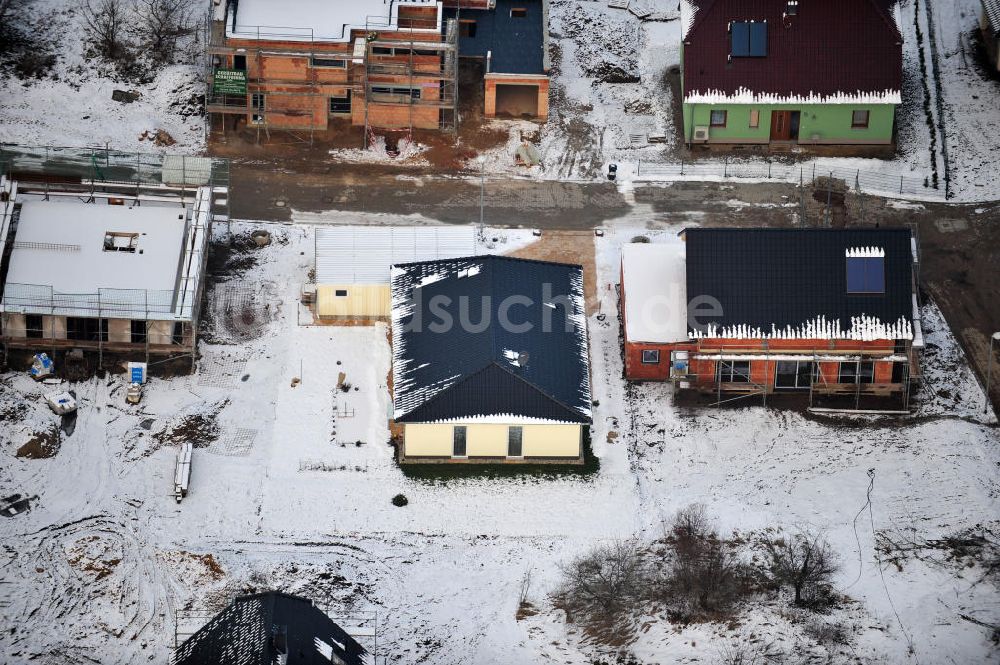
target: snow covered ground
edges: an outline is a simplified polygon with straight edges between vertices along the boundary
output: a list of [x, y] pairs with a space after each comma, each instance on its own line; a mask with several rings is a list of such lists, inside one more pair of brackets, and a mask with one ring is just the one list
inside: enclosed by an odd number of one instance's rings
[[[596, 240], [601, 309], [589, 320], [596, 406], [592, 440], [601, 470], [592, 476], [478, 478], [430, 482], [406, 477], [395, 464], [387, 441], [389, 349], [385, 328], [307, 326], [296, 296], [311, 267], [312, 225], [273, 225], [271, 247], [233, 256], [208, 298], [209, 327], [197, 375], [150, 381], [142, 405], [126, 407], [119, 376], [74, 385], [82, 407], [76, 428], [50, 459], [16, 457], [19, 446], [57, 422], [38, 398], [43, 389], [19, 372], [0, 379], [0, 494], [38, 495], [32, 512], [0, 520], [0, 662], [76, 663], [166, 661], [177, 609], [216, 610], [234, 593], [268, 586], [308, 595], [340, 614], [371, 613], [378, 625], [379, 663], [585, 663], [611, 650], [589, 641], [548, 604], [562, 562], [607, 539], [659, 533], [662, 520], [690, 502], [704, 502], [725, 533], [809, 524], [827, 531], [844, 564], [836, 587], [860, 602], [818, 619], [847, 627], [849, 644], [821, 645], [806, 628], [813, 619], [788, 610], [787, 600], [763, 599], [739, 616], [738, 626], [707, 624], [679, 628], [654, 614], [627, 647], [642, 663], [713, 662], [721, 647], [749, 632], [765, 635], [788, 653], [829, 654], [833, 663], [983, 662], [998, 655], [984, 628], [959, 618], [959, 613], [996, 624], [1000, 598], [993, 582], [974, 583], [982, 571], [907, 559], [878, 573], [867, 512], [853, 529], [874, 468], [873, 517], [875, 530], [934, 538], [978, 525], [997, 530], [1000, 450], [995, 422], [981, 415], [982, 394], [934, 307], [927, 308], [929, 383], [913, 418], [825, 420], [755, 406], [717, 411], [678, 408], [665, 385], [623, 383], [613, 289], [621, 244], [640, 234], [659, 242], [677, 242], [675, 226], [632, 226], [634, 220]], [[202, 442], [195, 451], [190, 495], [178, 506], [169, 493], [178, 440], [194, 437]], [[526, 577], [538, 616], [515, 620], [520, 590]], [[528, 243], [527, 232], [510, 232], [498, 252]], [[404, 493], [410, 504], [397, 509], [390, 499]], [[235, 223], [234, 233], [262, 226]]]
[[[679, 64], [680, 25], [674, 1], [646, 0], [655, 20], [639, 20], [634, 14], [597, 0], [553, 0], [549, 11], [553, 63], [550, 118], [546, 124], [497, 120], [493, 124], [509, 132], [509, 142], [485, 152], [485, 169], [490, 174], [561, 179], [600, 179], [607, 163], [619, 164], [619, 180], [633, 178], [641, 161], [650, 177], [662, 180], [679, 179], [678, 174], [655, 166], [678, 164], [671, 147], [678, 129], [674, 127], [672, 94], [666, 72]], [[904, 102], [898, 113], [899, 154], [895, 159], [837, 158], [804, 161], [807, 172], [816, 160], [819, 171], [863, 172], [933, 184], [936, 175], [939, 189], [926, 192], [930, 197], [943, 195], [946, 176], [954, 201], [982, 201], [1000, 199], [1000, 174], [990, 165], [1000, 143], [997, 127], [1000, 81], [987, 75], [979, 61], [974, 35], [980, 3], [976, 0], [902, 0], [898, 15], [904, 39]], [[117, 149], [155, 150], [153, 143], [140, 137], [165, 129], [178, 143], [172, 151], [197, 152], [204, 148], [203, 119], [195, 113], [202, 90], [199, 67], [186, 63], [162, 68], [151, 83], [136, 85], [115, 80], [108, 67], [89, 61], [84, 55], [81, 12], [70, 0], [32, 0], [22, 18], [49, 43], [58, 60], [49, 77], [25, 80], [6, 75], [0, 83], [0, 141], [52, 145], [109, 145]], [[524, 134], [537, 135], [542, 164], [528, 169], [513, 165], [512, 156]], [[337, 150], [337, 159], [367, 163], [387, 160], [380, 152]], [[110, 100], [113, 89], [137, 90], [142, 96], [130, 105]], [[701, 168], [723, 172], [722, 159], [706, 159]], [[421, 146], [413, 146], [410, 163], [422, 164]], [[667, 144], [648, 144], [648, 136], [665, 135]], [[869, 187], [870, 191], [892, 195], [891, 187]], [[700, 173], [683, 179], [723, 177]], [[752, 157], [742, 159], [751, 165], [762, 160]]]
[[[189, 153], [200, 152], [204, 146], [204, 122], [197, 108], [204, 103], [195, 97], [205, 95], [200, 66], [192, 64], [173, 64], [158, 70], [151, 82], [141, 84], [120, 80], [112, 68], [86, 56], [83, 15], [77, 0], [29, 0], [14, 20], [39, 39], [57, 58], [50, 73], [42, 78], [21, 79], [8, 73], [0, 77], [0, 142], [30, 145], [70, 146], [109, 146], [115, 149], [147, 152], [161, 150]], [[132, 103], [112, 101], [112, 95], [115, 89], [138, 92], [141, 96]], [[168, 148], [155, 146], [152, 139], [158, 129], [166, 132], [178, 143]], [[204, 42], [199, 40], [190, 53], [195, 54]], [[204, 4], [193, 0], [192, 6], [204, 8]], [[185, 60], [190, 63], [195, 55], [190, 55]]]
[[[668, 2], [660, 2], [659, 19], [642, 21], [623, 9], [608, 7], [606, 2], [553, 0], [550, 13], [550, 31], [554, 45], [550, 120], [541, 127], [539, 145], [543, 165], [529, 169], [512, 166], [510, 157], [522, 132], [537, 127], [522, 121], [497, 121], [496, 125], [510, 129], [511, 142], [487, 153], [487, 169], [492, 172], [564, 179], [600, 178], [607, 163], [619, 164], [619, 180], [634, 178], [640, 161], [653, 179], [723, 179], [723, 158], [699, 159], [703, 171], [682, 177], [673, 170], [655, 168], [659, 165], [679, 164], [670, 146], [678, 130], [674, 125], [672, 93], [665, 79], [668, 69], [679, 65], [680, 23]], [[944, 198], [946, 171], [954, 201], [994, 200], [1000, 196], [1000, 174], [988, 166], [1000, 143], [996, 123], [1000, 81], [988, 76], [978, 62], [974, 36], [980, 4], [977, 0], [901, 0], [898, 16], [904, 40], [904, 99], [897, 116], [899, 153], [894, 159], [856, 158], [802, 159], [807, 174], [815, 163], [819, 172], [867, 173], [928, 183], [932, 188], [922, 194], [929, 198]], [[667, 136], [667, 146], [646, 143], [644, 138], [658, 133]], [[887, 195], [900, 194], [887, 185], [866, 189]], [[738, 160], [752, 166], [764, 158], [742, 157]], [[931, 129], [924, 108], [925, 95], [929, 102]], [[730, 175], [748, 176], [730, 165]], [[920, 50], [927, 64], [921, 70]], [[714, 166], [719, 175], [707, 175]], [[936, 99], [941, 94], [941, 113]]]

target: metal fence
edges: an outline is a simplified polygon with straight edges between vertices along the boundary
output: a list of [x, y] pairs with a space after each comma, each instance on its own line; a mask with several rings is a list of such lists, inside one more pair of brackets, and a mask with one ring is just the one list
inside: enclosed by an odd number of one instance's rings
[[69, 294], [55, 292], [51, 286], [34, 284], [6, 283], [1, 302], [4, 311], [34, 314], [49, 314], [76, 317], [145, 319], [156, 318], [191, 320], [195, 313], [191, 301], [176, 303], [174, 290], [99, 288], [96, 293]]
[[893, 197], [913, 197], [925, 199], [945, 199], [944, 191], [931, 187], [924, 178], [857, 169], [850, 169], [818, 161], [798, 164], [770, 160], [755, 160], [724, 158], [723, 161], [684, 161], [669, 163], [638, 163], [637, 168], [637, 177], [650, 180], [708, 179], [735, 180], [739, 179], [773, 181], [814, 186], [819, 178], [827, 177], [844, 181], [847, 186], [857, 191]]
[[54, 179], [58, 178], [135, 185], [183, 185], [198, 186], [209, 185], [229, 187], [229, 160], [194, 156], [120, 151], [107, 148], [88, 147], [26, 146], [0, 143], [0, 172], [7, 174], [32, 174]]

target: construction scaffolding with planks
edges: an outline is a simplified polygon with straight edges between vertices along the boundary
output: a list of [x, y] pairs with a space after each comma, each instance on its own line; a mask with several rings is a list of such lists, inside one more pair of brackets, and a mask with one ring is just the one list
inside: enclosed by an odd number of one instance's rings
[[[229, 219], [229, 161], [197, 157], [122, 152], [105, 149], [0, 145], [0, 246], [3, 250], [0, 266], [4, 289], [0, 303], [3, 326], [0, 337], [5, 365], [11, 348], [51, 352], [85, 349], [95, 351], [99, 367], [104, 365], [106, 354], [125, 354], [153, 364], [186, 356], [195, 367], [197, 332], [212, 223]], [[71, 293], [54, 288], [54, 282], [15, 278], [11, 271], [13, 255], [27, 252], [40, 262], [57, 259], [66, 267], [78, 256], [95, 250], [81, 242], [51, 242], [29, 235], [43, 208], [51, 205], [59, 218], [67, 205], [79, 211], [72, 221], [76, 227], [132, 209], [137, 220], [153, 215], [172, 224], [179, 254], [175, 261], [144, 263], [148, 270], [154, 270], [170, 288], [139, 287], [130, 283], [125, 272], [120, 284], [80, 283]], [[25, 222], [25, 206], [32, 206], [35, 221]], [[125, 248], [127, 256], [143, 254]], [[67, 240], [56, 233], [53, 240]]]
[[[718, 406], [757, 396], [761, 397], [763, 406], [767, 406], [769, 396], [785, 393], [807, 394], [809, 409], [861, 412], [868, 410], [862, 407], [866, 398], [896, 398], [900, 412], [909, 412], [912, 386], [920, 377], [918, 352], [909, 344], [906, 349], [899, 349], [890, 355], [847, 351], [834, 353], [810, 350], [764, 353], [749, 353], [744, 349], [719, 349], [691, 352], [689, 358], [692, 362], [686, 374], [671, 376], [682, 387], [696, 387], [703, 392], [711, 392], [715, 398], [713, 405]], [[778, 386], [778, 363], [808, 363], [807, 385], [791, 389]], [[898, 368], [889, 381], [876, 381], [873, 363], [877, 363], [889, 363]], [[696, 365], [713, 368], [707, 374], [689, 369]], [[832, 408], [821, 407], [820, 400], [837, 405]], [[845, 365], [853, 366], [853, 370], [846, 373], [846, 380], [843, 371]], [[863, 371], [864, 366], [872, 367], [869, 372]]]
[[[376, 129], [410, 134], [416, 129], [432, 129], [455, 132], [458, 124], [458, 26], [455, 20], [442, 21], [439, 6], [436, 14], [404, 14], [402, 6], [397, 17], [367, 16], [363, 26], [349, 27], [349, 39], [334, 40], [318, 35], [314, 29], [240, 25], [236, 32], [235, 13], [238, 7], [227, 0], [212, 0], [213, 8], [206, 26], [206, 139], [216, 132], [224, 136], [228, 127], [244, 126], [255, 131], [258, 142], [276, 132], [312, 144], [317, 133], [330, 129], [330, 120], [346, 120], [355, 126], [363, 126], [363, 148], [372, 145]], [[243, 70], [246, 92], [240, 95], [215, 84], [220, 70]]]
[[[439, 129], [453, 133], [457, 132], [458, 122], [458, 20], [450, 19], [445, 22], [444, 41], [417, 41], [412, 30], [407, 39], [378, 37], [367, 40], [361, 79], [354, 88], [363, 94], [365, 101], [365, 148], [370, 147], [374, 129], [406, 129], [411, 136], [415, 125], [414, 116], [421, 108], [437, 110]], [[384, 118], [392, 118], [377, 113], [378, 106], [385, 105], [406, 105], [406, 124], [386, 122]], [[399, 94], [389, 83], [405, 81], [407, 93]], [[426, 96], [423, 91], [431, 89], [428, 83], [437, 85], [436, 95]], [[368, 24], [368, 35], [378, 35], [377, 26]], [[400, 60], [396, 54], [401, 50], [405, 53], [405, 60]]]

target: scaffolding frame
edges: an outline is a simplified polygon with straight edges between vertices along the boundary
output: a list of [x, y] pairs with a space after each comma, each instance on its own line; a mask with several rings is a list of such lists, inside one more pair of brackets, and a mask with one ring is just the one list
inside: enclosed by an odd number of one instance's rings
[[[260, 117], [260, 121], [247, 125], [256, 130], [257, 143], [263, 134], [270, 141], [272, 131], [281, 132], [303, 143], [314, 144], [316, 131], [327, 128], [316, 123], [317, 100], [331, 97], [324, 87], [342, 87], [351, 93], [352, 111], [349, 115], [353, 124], [353, 103], [359, 98], [364, 105], [363, 148], [370, 148], [376, 129], [413, 133], [415, 108], [438, 108], [438, 130], [458, 133], [458, 21], [448, 18], [441, 25], [415, 18], [400, 20], [396, 26], [385, 16], [367, 16], [363, 33], [359, 26], [351, 31], [353, 50], [341, 51], [324, 48], [330, 42], [317, 38], [312, 28], [286, 28], [266, 26], [241, 26], [241, 37], [227, 38], [226, 21], [231, 17], [228, 0], [223, 20], [213, 20], [210, 12], [205, 25], [206, 51], [205, 66], [206, 140], [210, 139], [215, 115], [220, 117], [224, 136], [226, 116]], [[214, 73], [222, 59], [244, 54], [247, 59], [247, 96], [214, 93]], [[305, 79], [281, 80], [264, 77], [262, 63], [269, 55], [308, 58]], [[385, 126], [372, 120], [371, 108], [381, 106], [407, 106], [406, 126]], [[345, 60], [346, 82], [320, 81], [319, 77], [324, 68], [313, 66], [316, 57]], [[279, 127], [267, 120], [272, 115], [308, 117], [308, 128]], [[307, 109], [285, 108], [267, 103], [270, 98], [308, 98]], [[438, 98], [426, 99], [423, 94], [413, 95], [414, 86], [437, 83]], [[406, 85], [411, 92], [407, 95], [386, 95], [373, 89]], [[437, 63], [417, 61], [429, 51], [439, 54]], [[254, 94], [263, 94], [263, 106], [254, 106]], [[376, 49], [391, 49], [391, 55], [376, 53]], [[275, 90], [276, 86], [293, 86], [294, 90]], [[331, 115], [328, 100], [324, 105], [328, 120]], [[405, 51], [405, 60], [396, 55], [397, 49]], [[294, 34], [296, 41], [280, 40]], [[359, 52], [359, 44], [363, 41], [364, 49]]]
[[[230, 169], [228, 160], [114, 151], [109, 148], [36, 147], [0, 144], [0, 201], [3, 213], [0, 237], [4, 238], [2, 267], [4, 279], [2, 302], [15, 313], [49, 316], [49, 336], [37, 338], [7, 336], [4, 328], [0, 333], [5, 367], [12, 347], [53, 351], [80, 348], [98, 352], [98, 367], [103, 367], [105, 353], [142, 353], [150, 365], [188, 357], [194, 372], [197, 358], [197, 327], [207, 275], [207, 264], [213, 223], [230, 221], [229, 188]], [[185, 209], [184, 250], [178, 260], [178, 271], [174, 290], [160, 293], [142, 289], [102, 289], [90, 294], [54, 294], [50, 285], [21, 285], [6, 283], [6, 265], [16, 239], [9, 231], [16, 226], [23, 194], [49, 200], [65, 196], [90, 205], [115, 199], [132, 204], [179, 205]], [[111, 319], [132, 319], [132, 314], [143, 315], [145, 336], [142, 342], [106, 342]], [[96, 339], [69, 339], [68, 333], [56, 336], [56, 317], [97, 319]], [[169, 321], [172, 325], [169, 344], [150, 343], [151, 321]], [[175, 343], [177, 323], [181, 324], [181, 343]], [[150, 363], [152, 354], [160, 358]]]
[[[909, 342], [904, 352], [887, 353], [883, 350], [859, 351], [809, 349], [778, 351], [765, 347], [760, 351], [742, 346], [731, 348], [722, 347], [689, 352], [689, 360], [710, 360], [714, 362], [710, 380], [706, 382], [704, 374], [689, 371], [686, 375], [672, 377], [672, 381], [691, 382], [692, 386], [704, 391], [710, 388], [716, 398], [712, 406], [717, 407], [743, 399], [760, 396], [766, 408], [768, 396], [783, 390], [774, 385], [777, 374], [777, 365], [771, 372], [770, 363], [787, 360], [811, 362], [809, 388], [797, 388], [798, 392], [808, 392], [808, 408], [814, 409], [816, 393], [846, 394], [848, 389], [837, 386], [850, 386], [850, 393], [854, 400], [853, 408], [840, 410], [861, 413], [869, 411], [861, 408], [862, 397], [899, 393], [903, 411], [909, 411], [917, 349]], [[860, 364], [864, 362], [890, 362], [903, 367], [901, 381], [886, 384], [861, 382]], [[722, 381], [722, 363], [736, 361], [765, 362], [764, 382], [753, 381], [752, 371], [738, 373], [746, 381], [734, 382]], [[820, 363], [855, 363], [855, 381], [848, 383], [830, 383], [820, 369]], [[884, 386], [898, 386], [895, 390]]]

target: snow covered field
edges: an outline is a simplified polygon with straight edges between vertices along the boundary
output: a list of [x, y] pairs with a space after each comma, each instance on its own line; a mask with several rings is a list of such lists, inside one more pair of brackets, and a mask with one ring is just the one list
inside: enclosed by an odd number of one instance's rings
[[[661, 10], [658, 20], [641, 21], [628, 12], [595, 0], [552, 0], [549, 29], [555, 45], [550, 119], [540, 130], [541, 166], [527, 170], [511, 166], [509, 157], [529, 123], [496, 121], [511, 131], [511, 143], [488, 153], [487, 169], [494, 172], [564, 179], [601, 177], [606, 163], [619, 164], [619, 180], [634, 177], [637, 162], [649, 166], [650, 177], [661, 180], [706, 178], [705, 173], [682, 179], [673, 172], [655, 170], [657, 164], [678, 164], [671, 146], [678, 130], [674, 125], [672, 92], [666, 82], [667, 69], [679, 66], [680, 21], [675, 19], [674, 3], [663, 0], [651, 4]], [[859, 171], [934, 183], [936, 174], [939, 189], [926, 192], [927, 197], [944, 198], [946, 171], [954, 201], [994, 200], [1000, 196], [1000, 174], [988, 166], [1000, 145], [1000, 133], [995, 129], [1000, 82], [988, 76], [978, 62], [974, 38], [980, 5], [979, 0], [901, 0], [898, 16], [904, 40], [904, 100], [897, 117], [899, 151], [895, 159], [853, 158], [803, 159], [806, 172], [816, 163], [819, 170]], [[718, 176], [705, 179], [722, 179], [723, 159], [699, 159], [703, 169], [717, 165]], [[667, 136], [667, 146], [646, 143], [645, 138], [653, 133]], [[923, 79], [926, 83], [932, 129], [925, 114]], [[740, 157], [752, 165], [764, 158]], [[922, 71], [919, 56], [922, 48], [926, 63]], [[878, 193], [893, 195], [889, 187], [882, 187]], [[918, 40], [916, 25], [920, 26], [922, 41]], [[939, 112], [937, 97], [940, 91], [942, 98]]]
[[[601, 309], [589, 320], [596, 406], [592, 440], [601, 470], [590, 476], [479, 478], [431, 482], [406, 477], [395, 464], [387, 440], [389, 350], [385, 328], [310, 326], [296, 299], [311, 266], [312, 225], [275, 225], [270, 248], [232, 256], [207, 301], [211, 324], [195, 376], [151, 380], [141, 406], [125, 406], [120, 376], [74, 385], [82, 406], [76, 428], [49, 459], [16, 457], [20, 445], [57, 422], [38, 398], [42, 388], [20, 373], [7, 373], [0, 382], [0, 494], [39, 495], [32, 512], [0, 520], [0, 624], [0, 661], [52, 663], [166, 662], [178, 609], [217, 610], [234, 592], [271, 586], [315, 598], [338, 614], [371, 613], [378, 625], [379, 663], [583, 663], [615, 651], [588, 640], [549, 605], [560, 563], [607, 539], [659, 534], [662, 520], [690, 502], [704, 502], [724, 532], [759, 533], [761, 529], [807, 524], [826, 530], [844, 565], [835, 587], [860, 602], [816, 619], [790, 610], [787, 599], [762, 598], [741, 614], [737, 625], [705, 624], [680, 628], [653, 614], [625, 646], [642, 663], [714, 662], [722, 646], [751, 634], [762, 635], [791, 657], [806, 654], [835, 663], [980, 663], [998, 656], [985, 629], [958, 616], [996, 623], [1000, 599], [994, 580], [977, 583], [983, 571], [913, 556], [884, 567], [884, 586], [875, 559], [869, 514], [864, 511], [869, 468], [876, 470], [871, 515], [876, 532], [929, 540], [979, 525], [996, 533], [1000, 491], [996, 470], [1000, 457], [995, 421], [982, 415], [982, 394], [936, 309], [927, 307], [929, 380], [912, 418], [827, 420], [757, 407], [694, 411], [674, 405], [667, 386], [623, 384], [614, 293], [619, 247], [641, 233], [657, 242], [676, 242], [676, 227], [610, 227], [596, 242]], [[192, 437], [203, 442], [195, 451], [190, 495], [178, 506], [169, 493], [178, 440]], [[806, 627], [816, 620], [846, 628], [848, 643], [820, 643]], [[538, 616], [514, 619], [526, 576]], [[514, 231], [499, 252], [522, 246], [531, 236]], [[399, 492], [410, 500], [402, 509], [389, 502]], [[237, 233], [261, 226], [235, 223]]]
[[[540, 126], [526, 121], [495, 121], [495, 126], [508, 130], [510, 141], [484, 153], [487, 173], [561, 179], [600, 179], [608, 162], [620, 164], [619, 179], [632, 178], [640, 161], [656, 179], [676, 179], [672, 172], [655, 173], [655, 165], [679, 162], [671, 147], [677, 132], [667, 71], [679, 65], [680, 26], [675, 1], [646, 0], [655, 20], [640, 20], [631, 13], [597, 0], [553, 0], [549, 11], [553, 63], [550, 120], [540, 128], [538, 142], [542, 165], [528, 169], [511, 164], [522, 133], [535, 134]], [[939, 183], [928, 195], [943, 195], [946, 177], [954, 201], [985, 201], [1000, 198], [1000, 173], [990, 165], [1000, 143], [996, 125], [1000, 80], [989, 77], [978, 61], [975, 32], [980, 4], [978, 0], [902, 0], [897, 14], [904, 37], [904, 102], [897, 114], [899, 153], [895, 159], [829, 158], [817, 160], [819, 168], [861, 172]], [[157, 72], [152, 82], [139, 85], [118, 81], [108, 68], [85, 58], [81, 13], [71, 0], [31, 0], [22, 20], [44, 38], [58, 58], [51, 74], [39, 80], [5, 76], [0, 83], [0, 141], [30, 144], [102, 146], [108, 144], [117, 149], [154, 150], [153, 142], [140, 138], [164, 129], [178, 142], [173, 151], [198, 152], [204, 148], [203, 119], [196, 113], [202, 89], [199, 68], [191, 64], [170, 65]], [[387, 160], [381, 153], [337, 150], [337, 159], [365, 163]], [[130, 105], [110, 100], [113, 89], [137, 90], [142, 96]], [[648, 144], [650, 135], [665, 135], [667, 144]], [[722, 168], [722, 160], [707, 159], [701, 166]], [[419, 146], [414, 146], [412, 162], [420, 165]]]
[[[147, 152], [167, 149], [171, 152], [196, 153], [204, 148], [203, 116], [199, 115], [198, 106], [204, 103], [192, 98], [205, 94], [200, 66], [189, 64], [203, 42], [199, 39], [182, 63], [165, 66], [157, 71], [149, 84], [122, 81], [113, 68], [86, 56], [83, 15], [76, 0], [29, 0], [14, 19], [57, 57], [50, 73], [42, 78], [20, 78], [7, 74], [0, 77], [0, 142], [33, 145], [102, 147], [108, 145], [115, 149]], [[177, 143], [169, 148], [158, 147], [151, 141], [157, 130], [166, 131]], [[115, 89], [138, 92], [141, 96], [132, 103], [112, 101], [112, 95]], [[204, 4], [194, 0], [192, 5], [202, 8]]]

